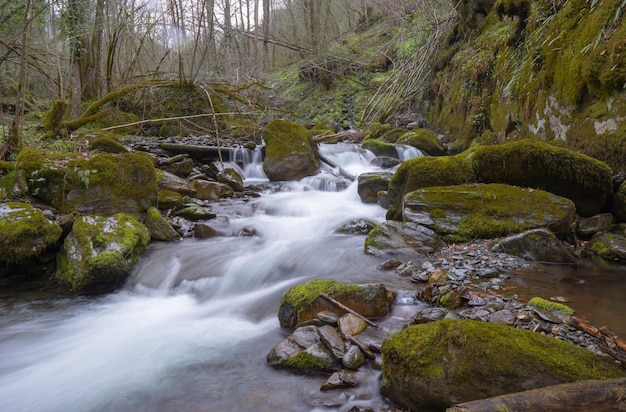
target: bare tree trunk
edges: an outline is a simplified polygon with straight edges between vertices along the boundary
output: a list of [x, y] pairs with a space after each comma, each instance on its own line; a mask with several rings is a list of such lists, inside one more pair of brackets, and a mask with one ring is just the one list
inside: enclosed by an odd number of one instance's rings
[[85, 80], [82, 94], [84, 99], [89, 100], [97, 98], [101, 95], [103, 89], [102, 78], [102, 51], [103, 29], [103, 24], [105, 0], [97, 0], [96, 5], [94, 24], [91, 40], [87, 46], [84, 61], [84, 78]]
[[269, 44], [268, 40], [270, 27], [270, 0], [263, 0], [263, 33], [264, 37], [263, 46], [263, 62], [262, 67], [264, 71], [269, 71]]

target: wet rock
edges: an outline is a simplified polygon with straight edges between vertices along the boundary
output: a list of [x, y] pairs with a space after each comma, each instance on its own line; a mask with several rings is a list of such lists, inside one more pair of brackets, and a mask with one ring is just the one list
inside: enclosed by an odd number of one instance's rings
[[499, 184], [489, 184], [485, 185], [465, 185], [419, 189], [406, 195], [404, 199], [402, 216], [405, 222], [413, 222], [430, 228], [451, 242], [461, 242], [476, 238], [493, 238], [536, 228], [548, 228], [561, 238], [567, 237], [570, 232], [570, 225], [574, 222], [575, 214], [574, 204], [570, 200], [539, 190], [531, 190]]
[[426, 153], [431, 156], [440, 156], [444, 155], [446, 151], [445, 148], [435, 133], [423, 128], [418, 128], [405, 133], [397, 140], [396, 144], [402, 144], [409, 145]]
[[271, 366], [281, 368], [289, 368], [298, 370], [304, 373], [327, 372], [333, 372], [341, 369], [341, 365], [328, 350], [326, 346], [321, 340], [317, 327], [313, 326], [306, 326], [301, 328], [296, 329], [293, 334], [282, 341], [271, 350], [266, 357], [267, 363]]
[[48, 248], [58, 241], [63, 231], [61, 227], [47, 218], [41, 210], [22, 202], [0, 203], [0, 262], [7, 263], [22, 262], [30, 258], [38, 256]]
[[321, 321], [327, 324], [332, 325], [337, 325], [339, 319], [339, 315], [337, 313], [330, 311], [322, 311], [317, 314], [317, 318]]
[[445, 318], [448, 313], [448, 310], [438, 307], [433, 307], [422, 310], [418, 312], [414, 315], [412, 320], [412, 324], [421, 324], [435, 321], [440, 320]]
[[416, 410], [434, 409], [441, 410], [457, 403], [566, 382], [584, 379], [602, 379], [626, 376], [626, 372], [608, 357], [596, 355], [571, 343], [503, 325], [467, 320], [444, 320], [410, 327], [385, 339], [382, 350], [383, 360], [383, 386], [380, 392], [401, 407]]
[[157, 194], [157, 207], [162, 210], [173, 209], [178, 209], [182, 207], [184, 203], [182, 195], [180, 193], [168, 190], [159, 190]]
[[593, 237], [589, 245], [590, 249], [594, 255], [610, 262], [617, 262], [622, 263], [626, 262], [626, 236], [623, 236], [616, 233], [606, 233]]
[[197, 199], [204, 200], [212, 201], [228, 197], [232, 197], [234, 194], [233, 188], [228, 185], [223, 183], [203, 180], [196, 180], [193, 182], [193, 186], [196, 192], [195, 196]]
[[152, 239], [164, 241], [176, 241], [180, 240], [180, 235], [176, 232], [172, 226], [161, 214], [157, 208], [151, 207], [147, 212], [146, 220], [145, 224], [150, 232]]
[[158, 174], [158, 186], [160, 190], [166, 190], [172, 192], [176, 192], [184, 196], [192, 196], [192, 197], [196, 195], [196, 189], [186, 180], [180, 177], [166, 171], [161, 170]]
[[266, 148], [263, 166], [263, 170], [271, 181], [284, 181], [299, 180], [304, 177], [316, 174], [319, 168], [318, 156], [315, 147], [307, 130], [302, 126], [287, 120], [274, 120], [263, 129], [262, 133]]
[[365, 219], [355, 219], [346, 223], [337, 229], [336, 230], [337, 233], [356, 235], [366, 235], [377, 225], [372, 222]]
[[347, 339], [352, 336], [358, 335], [364, 331], [367, 327], [367, 323], [362, 319], [350, 313], [348, 313], [340, 318], [338, 322], [339, 329], [341, 336]]
[[393, 256], [398, 258], [410, 260], [412, 258], [418, 259], [429, 253], [430, 253], [445, 245], [443, 241], [434, 231], [423, 226], [412, 222], [408, 222], [404, 223], [392, 221], [388, 221], [379, 225], [370, 232], [365, 242], [365, 253], [377, 256]]
[[363, 173], [358, 176], [358, 193], [363, 203], [377, 203], [378, 197], [378, 192], [387, 190], [392, 173], [380, 172], [372, 172], [370, 173]]
[[365, 364], [365, 357], [361, 351], [357, 346], [351, 346], [348, 350], [343, 357], [342, 362], [344, 366], [348, 369], [353, 370], [357, 370]]
[[355, 372], [346, 370], [342, 370], [332, 374], [321, 387], [320, 390], [325, 391], [344, 388], [354, 387], [358, 385], [358, 381]]
[[220, 183], [225, 184], [232, 188], [234, 191], [241, 192], [244, 190], [244, 186], [242, 177], [235, 169], [231, 168], [226, 168], [217, 174], [217, 181]]
[[565, 264], [575, 264], [576, 260], [572, 254], [564, 247], [562, 243], [553, 233], [546, 229], [541, 228], [528, 231], [515, 235], [504, 238], [495, 245], [492, 250], [499, 253], [506, 253], [521, 257], [527, 260]]
[[508, 309], [504, 309], [495, 312], [489, 315], [488, 321], [492, 323], [513, 326], [516, 320], [516, 312]]
[[169, 161], [160, 167], [163, 170], [173, 174], [177, 176], [185, 178], [189, 176], [192, 172], [195, 165], [192, 159], [185, 155], [180, 155], [180, 158], [178, 158], [174, 161]]
[[205, 223], [200, 222], [194, 224], [193, 229], [193, 233], [194, 237], [199, 239], [203, 239], [221, 236], [220, 232], [219, 232], [209, 225]]
[[622, 222], [626, 222], [626, 181], [623, 181], [619, 186], [613, 197], [611, 210], [614, 215], [616, 219]]
[[216, 217], [216, 215], [210, 208], [201, 206], [194, 204], [185, 205], [181, 210], [176, 212], [176, 215], [191, 221], [208, 220], [212, 219]]
[[109, 217], [99, 216], [80, 216], [74, 223], [72, 232], [65, 240], [62, 248], [57, 257], [57, 267], [56, 278], [65, 283], [69, 284], [75, 291], [83, 293], [94, 293], [109, 292], [122, 285], [129, 275], [145, 249], [150, 239], [150, 234], [147, 228], [137, 221], [133, 216], [126, 214], [117, 214]]
[[318, 313], [325, 310], [334, 311], [340, 314], [345, 314], [345, 312], [320, 295], [320, 291], [324, 293], [363, 316], [368, 317], [383, 317], [388, 314], [395, 295], [382, 284], [353, 285], [327, 280], [314, 279], [303, 284], [290, 288], [283, 294], [278, 314], [280, 325], [284, 327], [291, 328], [303, 321], [316, 318]]
[[378, 264], [378, 269], [383, 270], [391, 270], [397, 268], [402, 265], [403, 265], [402, 261], [395, 259], [392, 258], [385, 261], [379, 265]]
[[613, 215], [610, 213], [603, 213], [586, 218], [582, 218], [577, 222], [576, 227], [576, 234], [582, 237], [587, 238], [591, 237], [597, 233], [607, 231], [611, 226], [613, 222]]
[[399, 159], [395, 157], [387, 156], [377, 156], [369, 163], [375, 166], [385, 169], [389, 169], [394, 167], [402, 163], [403, 162]]
[[362, 142], [362, 148], [370, 151], [377, 156], [389, 157], [398, 159], [398, 154], [396, 149], [394, 145], [388, 142], [375, 138], [371, 139], [367, 139]]
[[335, 328], [326, 325], [319, 328], [318, 332], [321, 339], [334, 356], [338, 359], [342, 359], [345, 354], [345, 344], [343, 340]]

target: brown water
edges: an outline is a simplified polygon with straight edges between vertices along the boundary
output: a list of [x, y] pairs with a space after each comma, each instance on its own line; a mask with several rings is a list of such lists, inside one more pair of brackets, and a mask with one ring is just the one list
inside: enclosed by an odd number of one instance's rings
[[563, 297], [569, 300], [566, 304], [576, 311], [576, 316], [587, 320], [594, 326], [605, 326], [615, 333], [622, 337], [626, 337], [626, 266], [620, 265], [613, 265], [609, 266], [595, 263], [590, 260], [585, 260], [577, 267], [535, 264], [513, 273], [507, 286], [510, 292], [519, 294], [520, 299], [528, 300], [535, 296], [547, 299], [554, 297]]

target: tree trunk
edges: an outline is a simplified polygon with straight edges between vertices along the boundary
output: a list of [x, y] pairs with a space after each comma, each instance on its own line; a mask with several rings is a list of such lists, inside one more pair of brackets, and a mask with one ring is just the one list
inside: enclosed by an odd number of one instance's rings
[[621, 411], [626, 410], [626, 377], [606, 380], [589, 380], [557, 385], [480, 400], [459, 404], [447, 409], [446, 412], [499, 412], [504, 410], [513, 411], [589, 412], [588, 411], [600, 412]]
[[103, 24], [105, 0], [97, 0], [96, 5], [94, 24], [91, 38], [85, 52], [84, 65], [84, 74], [83, 78], [85, 79], [82, 95], [85, 100], [92, 100], [98, 98], [101, 94], [103, 89], [102, 78], [102, 54], [103, 32]]

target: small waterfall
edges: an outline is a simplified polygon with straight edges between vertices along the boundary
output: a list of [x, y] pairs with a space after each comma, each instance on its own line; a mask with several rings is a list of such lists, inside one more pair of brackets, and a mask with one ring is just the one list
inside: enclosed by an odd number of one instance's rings
[[398, 156], [401, 161], [405, 161], [413, 158], [420, 157], [424, 156], [423, 152], [416, 148], [408, 145], [395, 145]]
[[257, 181], [267, 181], [268, 179], [263, 169], [263, 147], [258, 146], [253, 149], [249, 149], [244, 147], [234, 147], [229, 149], [229, 163], [235, 166], [234, 168], [243, 176], [244, 180], [248, 181], [252, 180]]

